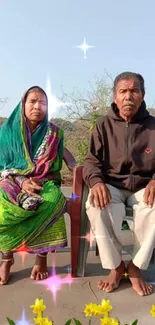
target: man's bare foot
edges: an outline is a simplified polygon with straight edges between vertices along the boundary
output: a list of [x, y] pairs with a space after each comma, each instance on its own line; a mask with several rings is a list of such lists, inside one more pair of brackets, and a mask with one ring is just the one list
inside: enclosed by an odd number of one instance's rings
[[14, 264], [14, 260], [13, 258], [11, 259], [3, 261], [5, 260], [3, 259], [0, 266], [0, 285], [6, 285], [8, 283], [9, 279], [11, 266]]
[[122, 279], [125, 272], [125, 265], [123, 261], [122, 261], [120, 265], [115, 269], [110, 271], [110, 273], [104, 280], [100, 280], [98, 283], [98, 287], [99, 289], [107, 292], [111, 292], [119, 286], [121, 279]]
[[35, 265], [34, 266], [32, 270], [30, 278], [33, 280], [37, 280], [37, 281], [45, 279], [48, 277], [47, 260], [47, 255], [42, 255], [42, 257], [39, 253], [36, 257]]
[[143, 279], [139, 268], [134, 265], [132, 261], [130, 261], [128, 265], [128, 270], [129, 278], [132, 284], [132, 288], [136, 291], [138, 295], [142, 296], [146, 295], [150, 295], [151, 294], [153, 290], [153, 286], [146, 283]]

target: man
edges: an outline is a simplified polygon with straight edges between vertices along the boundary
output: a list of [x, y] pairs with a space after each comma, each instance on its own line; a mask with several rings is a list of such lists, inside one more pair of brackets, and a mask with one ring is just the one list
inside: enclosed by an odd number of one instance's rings
[[[107, 115], [98, 120], [91, 136], [90, 151], [85, 161], [83, 172], [84, 179], [90, 190], [89, 196], [86, 205], [86, 209], [91, 225], [92, 230], [95, 235], [99, 250], [102, 266], [110, 270], [110, 275], [98, 283], [99, 289], [110, 292], [117, 288], [125, 272], [128, 272], [133, 289], [141, 296], [147, 295], [152, 293], [153, 287], [145, 282], [141, 275], [140, 269], [147, 269], [155, 246], [155, 141], [155, 118], [149, 115], [144, 99], [145, 91], [143, 77], [139, 74], [128, 72], [124, 72], [115, 78], [113, 90], [113, 102], [110, 110]], [[133, 207], [134, 215], [134, 246], [132, 260], [128, 263], [127, 270], [123, 261], [121, 252], [122, 248], [120, 240], [122, 222], [125, 215], [125, 204]]]

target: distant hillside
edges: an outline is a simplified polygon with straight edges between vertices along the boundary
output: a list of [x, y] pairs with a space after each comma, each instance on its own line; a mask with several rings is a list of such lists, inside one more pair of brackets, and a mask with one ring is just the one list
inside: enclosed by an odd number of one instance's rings
[[63, 129], [65, 131], [74, 131], [74, 124], [71, 122], [65, 119], [57, 118], [53, 119], [50, 121], [52, 122], [56, 125]]

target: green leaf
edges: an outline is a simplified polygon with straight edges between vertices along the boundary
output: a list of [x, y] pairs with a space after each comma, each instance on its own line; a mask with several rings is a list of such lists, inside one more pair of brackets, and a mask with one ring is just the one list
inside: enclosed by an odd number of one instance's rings
[[73, 319], [75, 323], [75, 325], [82, 325], [80, 321], [75, 319], [74, 317]]
[[14, 321], [7, 317], [8, 324], [11, 325], [16, 325]]
[[136, 320], [130, 325], [137, 325], [138, 324], [138, 320]]
[[71, 319], [69, 320], [64, 324], [66, 325], [70, 325], [72, 320]]

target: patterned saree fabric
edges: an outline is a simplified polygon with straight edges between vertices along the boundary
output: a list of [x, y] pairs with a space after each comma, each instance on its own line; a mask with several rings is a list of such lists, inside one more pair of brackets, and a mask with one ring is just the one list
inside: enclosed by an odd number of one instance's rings
[[[31, 134], [24, 115], [23, 101], [21, 101], [8, 119], [3, 125], [0, 130], [0, 250], [4, 253], [12, 251], [17, 251], [21, 248], [33, 253], [44, 252], [50, 251], [58, 247], [63, 247], [67, 244], [65, 223], [63, 215], [66, 207], [66, 201], [61, 191], [61, 176], [60, 172], [62, 167], [63, 151], [63, 130], [48, 121], [47, 115], [32, 134]], [[21, 191], [21, 183], [23, 179], [33, 177], [41, 180], [43, 189], [39, 192], [40, 198], [35, 198]]]

